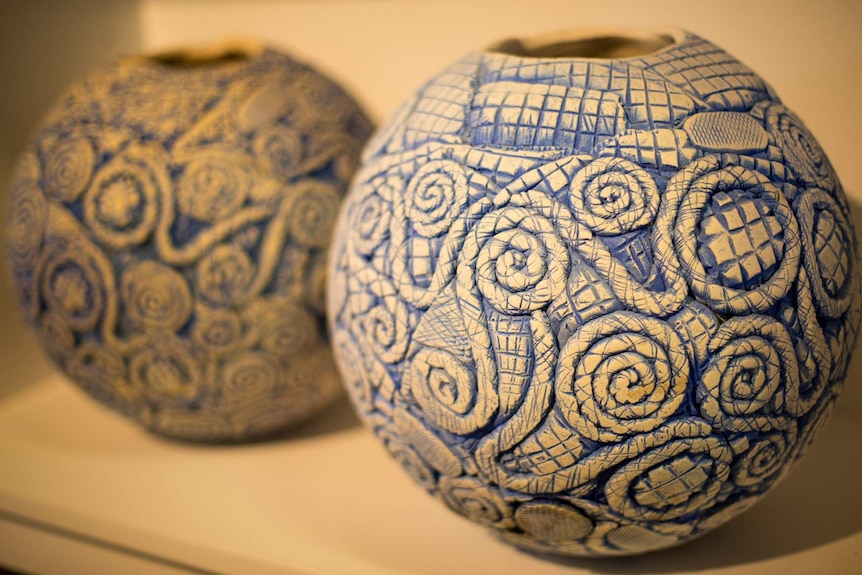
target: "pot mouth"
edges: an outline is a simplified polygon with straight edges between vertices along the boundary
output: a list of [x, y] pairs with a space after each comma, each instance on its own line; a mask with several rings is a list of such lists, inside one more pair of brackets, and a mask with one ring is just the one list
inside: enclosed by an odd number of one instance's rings
[[265, 51], [265, 46], [258, 42], [247, 40], [232, 40], [232, 41], [206, 46], [198, 46], [177, 48], [165, 51], [123, 58], [124, 62], [153, 65], [163, 68], [186, 69], [198, 69], [215, 68], [227, 65], [245, 63], [257, 57]]
[[621, 60], [652, 55], [662, 52], [683, 41], [687, 32], [674, 28], [652, 29], [602, 28], [585, 28], [524, 38], [510, 38], [497, 43], [485, 49], [485, 53], [496, 53], [524, 58], [553, 59]]

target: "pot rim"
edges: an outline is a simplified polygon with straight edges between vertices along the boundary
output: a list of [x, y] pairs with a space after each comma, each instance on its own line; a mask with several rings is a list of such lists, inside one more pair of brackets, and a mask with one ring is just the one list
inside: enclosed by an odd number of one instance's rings
[[[508, 56], [528, 60], [586, 61], [601, 62], [634, 60], [646, 57], [653, 57], [668, 51], [678, 46], [691, 37], [690, 33], [682, 28], [670, 26], [656, 27], [625, 27], [591, 26], [565, 29], [520, 37], [510, 37], [486, 46], [482, 50], [483, 54]], [[654, 42], [663, 44], [656, 49], [634, 55], [617, 57], [552, 55], [532, 54], [542, 48], [573, 43], [589, 41], [591, 39], [608, 39], [631, 40], [635, 42]], [[512, 51], [513, 48], [519, 48], [527, 53], [521, 54]]]

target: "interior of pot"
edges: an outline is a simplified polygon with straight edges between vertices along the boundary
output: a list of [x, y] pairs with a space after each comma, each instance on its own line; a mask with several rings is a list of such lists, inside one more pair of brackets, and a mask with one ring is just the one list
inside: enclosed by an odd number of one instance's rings
[[219, 45], [207, 48], [179, 49], [144, 56], [143, 59], [151, 63], [166, 67], [181, 68], [204, 68], [248, 61], [256, 56], [263, 50], [262, 46], [252, 43], [234, 43]]
[[543, 58], [570, 58], [615, 59], [639, 57], [653, 54], [679, 42], [684, 34], [680, 31], [671, 30], [663, 31], [616, 30], [585, 30], [530, 38], [518, 38], [508, 39], [490, 47], [487, 51], [522, 57]]

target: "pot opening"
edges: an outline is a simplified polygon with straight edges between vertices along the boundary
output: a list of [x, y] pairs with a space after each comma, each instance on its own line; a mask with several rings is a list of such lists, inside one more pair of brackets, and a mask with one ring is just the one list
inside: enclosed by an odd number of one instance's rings
[[213, 67], [227, 64], [245, 62], [256, 56], [260, 49], [253, 46], [221, 46], [213, 49], [193, 50], [175, 50], [152, 55], [145, 58], [151, 62], [165, 67], [186, 68], [192, 68]]
[[576, 38], [548, 37], [533, 39], [509, 39], [492, 46], [488, 51], [522, 57], [545, 58], [579, 58], [612, 59], [637, 57], [652, 54], [678, 42], [672, 33], [607, 33]]

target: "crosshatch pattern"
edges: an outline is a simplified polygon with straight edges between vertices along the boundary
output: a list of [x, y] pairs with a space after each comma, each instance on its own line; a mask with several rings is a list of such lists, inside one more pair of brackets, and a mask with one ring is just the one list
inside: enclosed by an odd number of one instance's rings
[[673, 545], [716, 527], [755, 503], [800, 457], [828, 416], [845, 375], [862, 313], [859, 255], [842, 187], [814, 137], [751, 70], [708, 41], [689, 35], [652, 56], [617, 60], [542, 59], [491, 53], [470, 55], [419, 90], [371, 141], [341, 217], [330, 263], [329, 312], [337, 359], [357, 409], [389, 450], [425, 489], [458, 513], [495, 530], [505, 541], [536, 550], [575, 555], [631, 554]]

